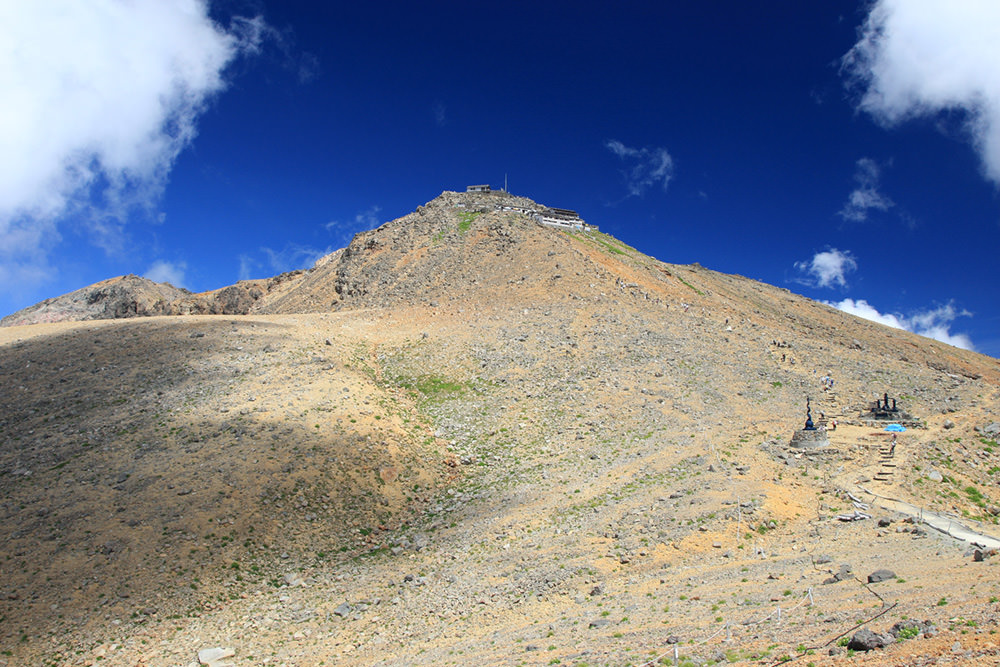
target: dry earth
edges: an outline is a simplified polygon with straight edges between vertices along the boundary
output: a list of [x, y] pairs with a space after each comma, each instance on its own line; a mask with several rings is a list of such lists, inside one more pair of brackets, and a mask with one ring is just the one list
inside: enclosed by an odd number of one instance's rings
[[[946, 515], [996, 536], [1000, 456], [990, 424], [1000, 421], [1000, 362], [863, 321], [779, 289], [701, 268], [662, 264], [600, 234], [566, 234], [490, 208], [488, 199], [446, 194], [414, 214], [356, 238], [350, 247], [257, 301], [266, 313], [54, 323], [0, 329], [0, 665], [196, 665], [201, 648], [232, 647], [232, 665], [610, 665], [738, 663], [772, 664], [786, 657], [817, 665], [999, 664], [1000, 556], [975, 561], [972, 546], [872, 504], [869, 519], [843, 522], [867, 489]], [[880, 458], [887, 434], [858, 417], [885, 391], [925, 424], [902, 433], [888, 468]], [[880, 633], [899, 621], [927, 619], [937, 631], [852, 656], [837, 641], [863, 623]], [[804, 396], [840, 425], [821, 454], [805, 455], [786, 446], [804, 420]], [[895, 574], [880, 583], [864, 583], [879, 568]], [[834, 377], [834, 391], [823, 391], [820, 377]]]

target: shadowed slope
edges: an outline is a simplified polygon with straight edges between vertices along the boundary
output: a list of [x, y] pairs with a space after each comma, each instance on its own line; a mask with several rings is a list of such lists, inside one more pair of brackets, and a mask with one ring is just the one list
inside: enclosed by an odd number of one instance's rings
[[[261, 585], [280, 585], [283, 576], [304, 564], [354, 557], [381, 543], [380, 534], [410, 521], [449, 472], [442, 451], [405, 394], [384, 391], [361, 369], [367, 352], [356, 336], [329, 325], [300, 329], [295, 322], [156, 318], [72, 328], [32, 327], [33, 338], [4, 347], [0, 363], [0, 495], [3, 513], [0, 540], [5, 557], [0, 642], [6, 643], [22, 631], [73, 632], [83, 638], [103, 626], [109, 613], [118, 618], [187, 613]], [[43, 622], [51, 608], [61, 613]]]

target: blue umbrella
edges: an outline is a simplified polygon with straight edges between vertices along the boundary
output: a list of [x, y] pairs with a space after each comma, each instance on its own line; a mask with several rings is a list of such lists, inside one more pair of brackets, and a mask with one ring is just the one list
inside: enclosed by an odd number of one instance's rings
[[891, 432], [902, 432], [906, 431], [906, 428], [899, 424], [894, 423], [889, 425], [883, 430]]

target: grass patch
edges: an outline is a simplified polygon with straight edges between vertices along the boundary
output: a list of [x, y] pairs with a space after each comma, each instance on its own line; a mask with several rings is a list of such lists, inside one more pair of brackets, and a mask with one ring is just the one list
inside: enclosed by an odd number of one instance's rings
[[478, 211], [463, 211], [458, 214], [459, 219], [458, 230], [460, 233], [464, 233], [470, 230], [474, 219], [482, 213]]
[[694, 291], [700, 296], [704, 296], [703, 292], [685, 280], [685, 279], [678, 275], [674, 276], [683, 284]]
[[399, 378], [396, 383], [403, 388], [417, 391], [425, 397], [431, 399], [442, 399], [455, 394], [463, 394], [467, 387], [462, 383], [431, 375], [422, 375], [414, 378], [406, 377]]
[[975, 486], [969, 485], [963, 489], [969, 500], [976, 504], [981, 506], [985, 504], [985, 499], [983, 495]]
[[618, 255], [626, 255], [628, 247], [613, 237], [596, 231], [592, 231], [585, 233], [571, 233], [570, 237], [585, 243], [588, 242], [594, 244], [600, 249], [611, 254]]

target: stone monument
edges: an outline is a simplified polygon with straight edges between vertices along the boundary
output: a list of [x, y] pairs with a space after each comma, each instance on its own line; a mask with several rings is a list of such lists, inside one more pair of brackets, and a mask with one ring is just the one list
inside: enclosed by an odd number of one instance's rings
[[875, 400], [860, 416], [869, 426], [879, 426], [888, 423], [898, 423], [907, 427], [922, 427], [921, 421], [897, 404], [897, 399], [889, 396], [885, 391], [882, 397]]
[[807, 408], [806, 421], [803, 429], [794, 431], [790, 443], [790, 447], [798, 449], [817, 449], [829, 445], [827, 434], [825, 429], [817, 429], [813, 422], [811, 415], [811, 400], [807, 396]]

